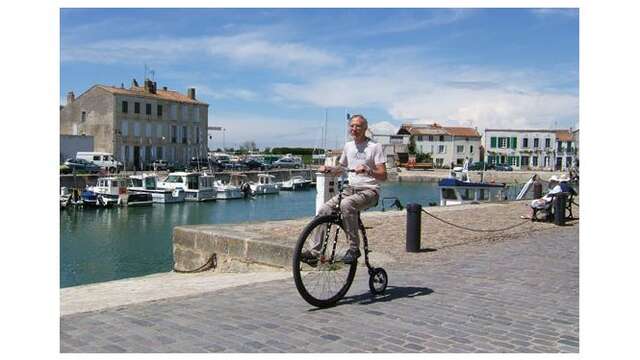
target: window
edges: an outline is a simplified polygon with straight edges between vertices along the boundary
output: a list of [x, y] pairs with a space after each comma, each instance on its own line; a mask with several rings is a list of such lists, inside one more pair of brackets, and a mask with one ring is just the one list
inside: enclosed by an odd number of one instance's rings
[[200, 128], [198, 127], [196, 127], [196, 144], [200, 144]]
[[121, 125], [121, 135], [124, 136], [128, 136], [128, 124], [127, 120], [122, 120]]
[[529, 165], [529, 158], [530, 160], [529, 156], [521, 156], [520, 161], [522, 166], [526, 166]]
[[537, 165], [538, 167], [538, 158], [537, 156], [533, 156], [532, 159], [532, 166], [536, 167]]
[[162, 124], [157, 124], [157, 131], [156, 133], [158, 138], [162, 138]]
[[94, 155], [93, 158], [94, 161], [100, 161], [101, 159], [100, 160], [100, 155]]
[[437, 158], [436, 161], [436, 166], [441, 167], [443, 166], [444, 160], [443, 158]]
[[539, 146], [539, 140], [538, 138], [534, 138], [533, 144], [533, 148], [538, 148]]
[[464, 145], [457, 145], [456, 150], [457, 153], [463, 153], [464, 151]]
[[550, 143], [551, 145], [550, 140], [551, 140], [550, 138], [546, 138], [545, 141], [545, 148], [549, 148], [551, 147]]
[[428, 141], [433, 141], [433, 135], [429, 135], [428, 137]]
[[151, 115], [152, 111], [152, 105], [150, 104], [146, 104], [146, 115]]
[[134, 113], [139, 114], [140, 112], [140, 104], [139, 102], [135, 102], [134, 105]]
[[496, 148], [497, 146], [497, 137], [491, 137], [490, 140], [490, 147], [492, 148]]
[[440, 135], [439, 137], [439, 141], [444, 141], [444, 135]]
[[158, 117], [162, 117], [162, 112], [163, 108], [161, 104], [157, 105], [157, 115]]
[[183, 104], [182, 107], [182, 121], [187, 121], [188, 119], [188, 110], [189, 110], [187, 105], [185, 104]]
[[170, 115], [172, 120], [177, 120], [177, 104], [171, 104], [170, 107]]
[[528, 138], [523, 138], [522, 145], [523, 148], [527, 148], [529, 147], [529, 143]]
[[123, 113], [127, 113], [128, 111], [128, 102], [126, 101], [122, 101], [122, 111]]
[[566, 150], [567, 152], [571, 152], [572, 150], [572, 142], [570, 141], [567, 142]]
[[86, 112], [84, 111], [82, 111], [81, 116], [81, 122], [85, 122], [86, 120]]
[[171, 143], [177, 143], [177, 126], [173, 125], [171, 127]]
[[423, 141], [423, 136], [419, 135], [421, 136], [417, 136], [417, 141]]
[[134, 122], [133, 125], [133, 135], [136, 136], [140, 136], [140, 124], [138, 122]]
[[157, 149], [157, 159], [163, 159], [163, 148], [162, 146], [158, 146]]
[[199, 107], [196, 106], [192, 109], [194, 110], [193, 121], [195, 122], [199, 122], [200, 120]]
[[146, 125], [145, 134], [146, 137], [150, 137], [152, 136], [151, 133], [152, 129], [151, 131], [151, 125], [152, 127], [151, 123], [147, 123]]
[[184, 126], [182, 128], [182, 144], [186, 144], [187, 142], [187, 128], [188, 127]]
[[470, 145], [469, 148], [469, 152], [472, 153], [473, 153], [473, 145]]
[[562, 149], [562, 141], [557, 141], [557, 151], [561, 151]]
[[446, 153], [446, 145], [438, 145], [438, 153], [441, 154]]
[[507, 142], [508, 138], [504, 137], [499, 137], [498, 140], [498, 147], [500, 148], [504, 148], [508, 147]]

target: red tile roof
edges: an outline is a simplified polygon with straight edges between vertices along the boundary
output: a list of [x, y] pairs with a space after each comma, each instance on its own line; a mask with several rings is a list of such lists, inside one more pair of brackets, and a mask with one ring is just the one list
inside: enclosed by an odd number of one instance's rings
[[207, 105], [209, 104], [192, 99], [186, 95], [180, 93], [176, 91], [170, 90], [166, 90], [158, 89], [155, 95], [149, 92], [145, 92], [143, 87], [133, 87], [130, 89], [120, 88], [111, 86], [99, 85], [96, 86], [100, 88], [109, 92], [113, 94], [145, 97], [149, 98], [165, 100], [184, 103], [197, 104], [202, 104]]
[[566, 130], [562, 130], [560, 131], [556, 131], [556, 140], [559, 141], [573, 141], [573, 137], [572, 133]]
[[450, 127], [442, 126], [438, 124], [434, 123], [435, 124], [403, 124], [401, 128], [407, 131], [412, 135], [446, 135], [462, 137], [476, 137], [480, 138], [481, 136], [477, 130], [473, 128], [463, 127]]

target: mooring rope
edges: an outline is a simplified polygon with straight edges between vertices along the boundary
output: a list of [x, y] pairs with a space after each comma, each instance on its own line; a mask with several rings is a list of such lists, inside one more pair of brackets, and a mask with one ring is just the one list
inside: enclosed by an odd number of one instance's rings
[[180, 270], [175, 267], [174, 265], [173, 270], [173, 271], [177, 273], [194, 273], [203, 272], [208, 270], [217, 266], [217, 257], [215, 253], [213, 253], [209, 259], [203, 265], [196, 269], [192, 270]]
[[458, 228], [465, 230], [476, 232], [496, 232], [505, 231], [525, 224], [531, 222], [530, 219], [528, 219], [524, 221], [514, 225], [509, 226], [505, 228], [497, 229], [475, 229], [455, 224], [438, 217], [430, 213], [423, 209], [422, 210], [423, 212], [428, 215], [442, 222], [452, 226]]

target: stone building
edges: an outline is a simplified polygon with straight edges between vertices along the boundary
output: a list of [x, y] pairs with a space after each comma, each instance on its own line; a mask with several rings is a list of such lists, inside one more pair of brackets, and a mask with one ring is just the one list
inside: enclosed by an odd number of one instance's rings
[[415, 153], [430, 154], [436, 168], [451, 167], [451, 164], [458, 165], [462, 165], [467, 157], [471, 163], [479, 161], [480, 157], [481, 136], [475, 128], [463, 127], [449, 127], [434, 123], [432, 124], [403, 124], [399, 130], [397, 135], [410, 135], [415, 145]]
[[208, 104], [197, 100], [195, 88], [189, 88], [186, 95], [166, 88], [158, 89], [156, 83], [148, 79], [141, 88], [134, 79], [130, 88], [95, 85], [76, 98], [73, 92], [67, 94], [67, 103], [60, 111], [60, 135], [89, 135], [94, 137], [94, 151], [113, 152], [115, 158], [123, 163], [127, 169], [140, 169], [157, 159], [162, 159], [171, 163], [186, 164], [191, 157], [207, 157], [207, 147]]
[[511, 165], [514, 169], [551, 170], [567, 170], [573, 166], [576, 154], [573, 130], [544, 129], [540, 130], [516, 129], [486, 129], [484, 135], [487, 163], [492, 164], [504, 164]]
[[398, 135], [396, 128], [390, 127], [374, 127], [367, 128], [366, 136], [370, 138], [375, 142], [381, 144], [386, 161], [386, 165], [388, 169], [396, 167], [396, 163], [398, 162], [398, 154], [407, 153], [408, 151], [409, 139], [409, 135]]

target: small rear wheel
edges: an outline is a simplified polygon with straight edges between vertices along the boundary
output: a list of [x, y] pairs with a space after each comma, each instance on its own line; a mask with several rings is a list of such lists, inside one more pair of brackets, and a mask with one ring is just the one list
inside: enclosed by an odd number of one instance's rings
[[346, 294], [353, 281], [357, 267], [357, 263], [345, 264], [342, 260], [350, 245], [341, 223], [336, 216], [332, 215], [318, 216], [306, 226], [299, 238], [293, 253], [293, 275], [296, 287], [301, 296], [311, 305], [322, 308], [333, 306], [338, 301]]
[[388, 277], [386, 271], [382, 268], [375, 268], [372, 272], [369, 279], [369, 286], [371, 293], [375, 295], [379, 295], [383, 293], [386, 289], [388, 282]]

